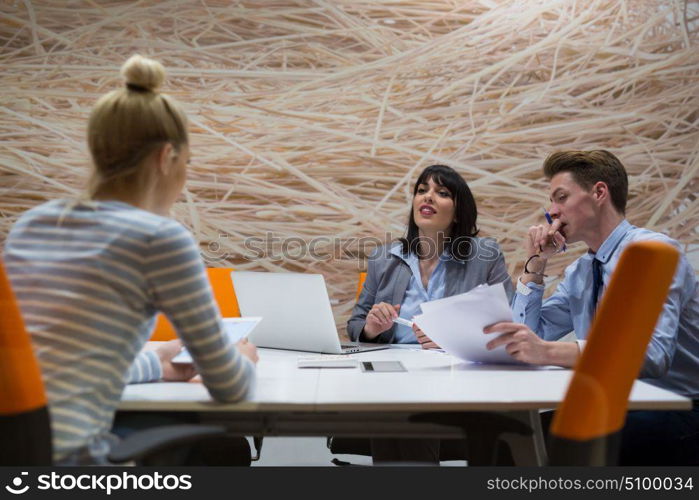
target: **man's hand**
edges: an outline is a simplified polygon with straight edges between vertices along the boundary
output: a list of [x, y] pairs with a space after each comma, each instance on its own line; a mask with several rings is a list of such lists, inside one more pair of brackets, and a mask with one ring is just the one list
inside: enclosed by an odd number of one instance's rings
[[484, 334], [501, 334], [488, 342], [486, 346], [489, 351], [504, 345], [508, 354], [518, 361], [538, 365], [556, 365], [566, 367], [572, 367], [577, 359], [579, 352], [577, 344], [569, 342], [556, 342], [546, 341], [537, 336], [530, 328], [523, 324], [508, 322], [501, 322], [484, 328]]
[[394, 318], [398, 317], [398, 312], [400, 309], [400, 304], [392, 305], [384, 302], [373, 305], [366, 318], [366, 322], [364, 328], [364, 335], [369, 339], [374, 338], [392, 327]]
[[196, 369], [193, 364], [173, 364], [172, 360], [180, 351], [182, 347], [182, 343], [178, 338], [161, 344], [155, 350], [160, 360], [162, 368], [162, 380], [167, 381], [185, 381], [189, 380], [196, 375]]
[[543, 283], [544, 272], [549, 258], [563, 249], [565, 244], [565, 239], [558, 230], [561, 224], [560, 220], [556, 218], [551, 225], [539, 225], [530, 227], [527, 234], [524, 239], [523, 245], [527, 256], [527, 263], [524, 265], [528, 272], [523, 273], [519, 279], [525, 284], [532, 281], [540, 284]]
[[560, 219], [555, 219], [551, 225], [541, 225], [531, 226], [524, 240], [524, 247], [528, 257], [537, 254], [545, 261], [553, 255], [562, 251], [565, 244], [565, 239], [559, 231], [561, 224]]
[[418, 341], [421, 345], [422, 349], [439, 349], [440, 347], [427, 336], [417, 325], [418, 324], [413, 323], [413, 327], [412, 328], [416, 336]]

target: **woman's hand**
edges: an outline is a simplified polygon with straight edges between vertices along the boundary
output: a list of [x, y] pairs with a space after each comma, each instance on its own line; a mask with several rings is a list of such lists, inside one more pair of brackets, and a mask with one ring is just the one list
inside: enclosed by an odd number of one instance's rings
[[373, 305], [366, 318], [366, 322], [364, 328], [364, 335], [370, 339], [374, 338], [391, 328], [393, 324], [393, 319], [397, 317], [400, 309], [400, 304], [392, 305], [384, 302]]
[[188, 381], [197, 374], [194, 364], [173, 364], [172, 359], [182, 350], [182, 344], [179, 339], [176, 339], [160, 344], [155, 350], [160, 360], [162, 368], [162, 380], [167, 381]]
[[259, 358], [257, 354], [257, 347], [246, 338], [242, 338], [241, 340], [237, 342], [236, 346], [240, 353], [245, 356], [249, 359], [256, 364]]

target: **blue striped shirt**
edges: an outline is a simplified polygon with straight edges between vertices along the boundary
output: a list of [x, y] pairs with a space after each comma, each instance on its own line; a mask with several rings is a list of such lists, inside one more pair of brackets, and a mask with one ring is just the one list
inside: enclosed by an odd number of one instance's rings
[[55, 462], [66, 464], [105, 463], [110, 446], [116, 439], [109, 431], [125, 384], [160, 380], [163, 371], [155, 352], [140, 352], [152, 332], [155, 315], [159, 310], [166, 314], [191, 353], [206, 386], [215, 400], [233, 402], [248, 396], [254, 384], [254, 364], [232, 347], [223, 334], [220, 317], [197, 246], [191, 234], [179, 222], [118, 202], [55, 200], [27, 211], [12, 228], [6, 242], [5, 259], [8, 274], [41, 367], [51, 417]]

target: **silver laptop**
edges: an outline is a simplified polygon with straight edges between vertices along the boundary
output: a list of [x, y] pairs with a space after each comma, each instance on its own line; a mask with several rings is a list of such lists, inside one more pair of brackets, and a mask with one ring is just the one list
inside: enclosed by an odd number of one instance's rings
[[233, 271], [231, 275], [240, 310], [242, 316], [261, 316], [262, 320], [249, 335], [250, 341], [260, 347], [335, 354], [347, 354], [388, 348], [388, 344], [356, 343], [341, 346], [323, 276], [318, 274], [253, 272]]

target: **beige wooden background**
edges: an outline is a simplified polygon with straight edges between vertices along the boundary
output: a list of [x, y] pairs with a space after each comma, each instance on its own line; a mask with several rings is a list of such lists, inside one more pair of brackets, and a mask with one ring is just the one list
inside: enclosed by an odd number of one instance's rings
[[[0, 246], [15, 219], [26, 209], [51, 198], [79, 196], [90, 166], [85, 144], [85, 121], [95, 98], [121, 84], [117, 69], [134, 52], [158, 58], [170, 74], [165, 89], [184, 104], [191, 119], [193, 159], [187, 188], [173, 215], [193, 230], [210, 265], [230, 265], [243, 269], [317, 272], [326, 276], [338, 324], [343, 326], [353, 301], [357, 271], [364, 267], [364, 253], [377, 243], [403, 234], [412, 185], [421, 168], [438, 161], [456, 167], [468, 181], [478, 200], [481, 234], [498, 238], [512, 273], [517, 273], [523, 256], [519, 239], [530, 224], [543, 222], [542, 209], [547, 203], [546, 185], [539, 170], [544, 157], [553, 150], [605, 148], [617, 153], [631, 174], [629, 220], [678, 238], [697, 263], [699, 136], [699, 9], [695, 1], [493, 1], [257, 1], [127, 1], [2, 0], [0, 12]], [[555, 274], [585, 250], [577, 244], [554, 265]]]

